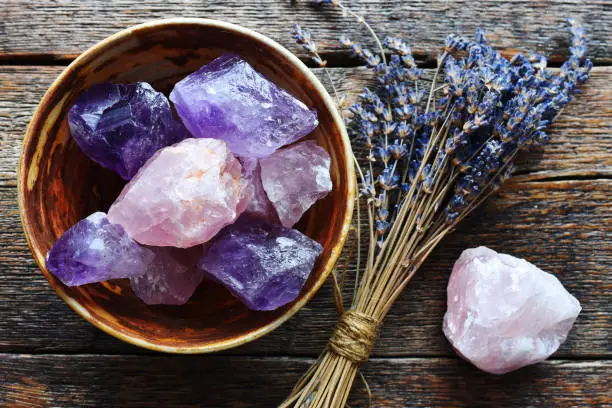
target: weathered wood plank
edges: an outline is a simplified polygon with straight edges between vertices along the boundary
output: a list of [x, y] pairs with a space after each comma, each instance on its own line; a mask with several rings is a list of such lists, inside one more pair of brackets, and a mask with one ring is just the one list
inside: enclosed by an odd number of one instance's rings
[[[393, 308], [383, 328], [374, 354], [380, 356], [411, 356], [454, 355], [440, 330], [446, 302], [445, 287], [453, 262], [464, 248], [481, 245], [526, 258], [546, 270], [556, 274], [571, 292], [582, 302], [583, 310], [568, 340], [559, 351], [558, 356], [612, 356], [612, 306], [608, 298], [612, 285], [612, 277], [609, 272], [612, 266], [612, 209], [609, 198], [612, 193], [612, 180], [596, 180], [541, 182], [521, 182], [509, 185], [441, 244]], [[21, 231], [14, 188], [1, 188], [0, 193], [0, 272], [3, 283], [0, 287], [0, 352], [92, 352], [107, 353], [144, 352], [114, 339], [91, 326], [75, 314], [56, 296], [34, 264]], [[316, 355], [324, 346], [337, 319], [329, 286], [325, 286], [311, 302], [293, 319], [271, 334], [258, 341], [228, 352], [234, 354]]]
[[[583, 92], [565, 110], [562, 117], [551, 130], [551, 142], [541, 150], [531, 152], [523, 157], [519, 169], [520, 173], [554, 171], [555, 175], [546, 173], [541, 176], [583, 176], [612, 175], [612, 156], [609, 152], [612, 141], [612, 83], [608, 80], [612, 74], [612, 67], [594, 68], [590, 82], [583, 88]], [[5, 185], [14, 185], [15, 174], [24, 133], [32, 114], [47, 88], [61, 71], [63, 67], [47, 67], [5, 66], [0, 68], [0, 149], [0, 184]], [[353, 99], [365, 86], [374, 85], [370, 72], [363, 68], [339, 68], [330, 70], [334, 79], [342, 93], [347, 93]], [[328, 86], [325, 78], [320, 69], [314, 71], [320, 76], [323, 83]]]
[[[316, 30], [316, 37], [324, 53], [344, 50], [335, 40], [341, 32], [348, 32], [357, 40], [371, 42], [364, 30], [352, 19], [342, 17], [338, 10], [319, 10], [308, 1], [240, 0], [186, 2], [178, 0], [152, 0], [144, 2], [121, 0], [102, 2], [93, 0], [67, 1], [42, 0], [34, 2], [27, 0], [5, 0], [0, 11], [0, 58], [7, 60], [26, 57], [45, 56], [50, 60], [54, 58], [72, 58], [96, 42], [125, 27], [154, 19], [177, 17], [215, 18], [239, 24], [262, 32], [294, 51], [299, 51], [288, 35], [292, 23], [297, 22]], [[556, 0], [552, 1], [518, 0], [509, 1], [487, 0], [476, 2], [465, 0], [454, 1], [398, 0], [348, 0], [344, 2], [355, 11], [365, 16], [381, 35], [389, 34], [402, 36], [414, 44], [414, 51], [419, 57], [433, 58], [447, 34], [454, 33], [471, 35], [478, 26], [485, 28], [497, 46], [510, 54], [523, 47], [532, 48], [551, 56], [558, 61], [567, 55], [567, 37], [560, 23], [571, 15], [584, 24], [589, 36], [589, 55], [598, 63], [611, 63], [612, 9], [607, 1]]]
[[[287, 394], [311, 361], [304, 359], [196, 356], [182, 357], [170, 356], [0, 355], [0, 371], [5, 380], [0, 383], [0, 399], [5, 407], [103, 407], [222, 407], [227, 406], [247, 408], [276, 406]], [[609, 407], [612, 397], [609, 378], [612, 374], [612, 361], [576, 361], [556, 360], [523, 369], [518, 372], [503, 376], [486, 375], [458, 359], [377, 359], [367, 363], [364, 372], [373, 393], [372, 406], [377, 407], [533, 407]], [[367, 407], [367, 396], [358, 384], [350, 404], [354, 407]]]

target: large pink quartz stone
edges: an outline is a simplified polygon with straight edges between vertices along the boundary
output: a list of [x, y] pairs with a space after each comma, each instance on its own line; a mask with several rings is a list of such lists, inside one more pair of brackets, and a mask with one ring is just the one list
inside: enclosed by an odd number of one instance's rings
[[443, 329], [446, 336], [458, 353], [482, 370], [496, 374], [502, 374], [545, 360], [563, 343], [581, 309], [578, 300], [567, 291], [556, 277], [541, 270], [525, 260], [498, 253], [485, 247], [464, 250], [454, 265], [447, 289], [447, 311], [444, 317]]
[[108, 217], [111, 222], [122, 225], [131, 237], [141, 244], [156, 246], [171, 246], [183, 248], [194, 246], [208, 241], [224, 227], [232, 223], [244, 210], [249, 200], [248, 183], [241, 175], [241, 165], [228, 149], [224, 141], [214, 139], [187, 139], [177, 144], [161, 149], [151, 158], [145, 164], [125, 187], [108, 212]]
[[197, 265], [197, 258], [201, 251], [200, 247], [185, 249], [166, 247], [148, 247], [155, 256], [148, 265], [144, 275], [130, 278], [131, 287], [135, 294], [146, 304], [157, 304], [180, 305], [187, 303], [197, 287], [203, 281], [204, 273]]
[[332, 189], [332, 182], [330, 176], [330, 155], [313, 140], [307, 140], [279, 150], [268, 157], [260, 160], [262, 183], [267, 196], [274, 206], [282, 225], [287, 228], [291, 228], [316, 201], [326, 196]]

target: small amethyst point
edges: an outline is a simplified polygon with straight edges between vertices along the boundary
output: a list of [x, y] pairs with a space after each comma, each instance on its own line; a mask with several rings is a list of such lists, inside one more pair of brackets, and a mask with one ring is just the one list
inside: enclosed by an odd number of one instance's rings
[[184, 249], [165, 247], [147, 247], [154, 255], [146, 270], [145, 274], [130, 278], [131, 287], [135, 294], [145, 303], [151, 305], [156, 304], [179, 305], [186, 304], [203, 279], [205, 273], [196, 266], [198, 258], [192, 255], [196, 250], [200, 254], [202, 248]]
[[293, 142], [309, 134], [318, 124], [316, 113], [290, 94], [265, 78], [243, 59], [237, 55], [226, 54], [206, 65], [177, 83], [171, 93], [170, 98], [187, 129], [197, 138], [215, 138], [225, 140], [233, 153], [238, 156], [247, 157], [266, 157], [282, 146]]
[[144, 274], [148, 263], [152, 260], [153, 254], [147, 249], [141, 247], [133, 240], [128, 235], [120, 225], [110, 223], [104, 213], [97, 212], [80, 221], [64, 233], [55, 243], [47, 255], [46, 264], [48, 270], [66, 285], [75, 286], [104, 281], [111, 279], [139, 276]]
[[203, 256], [200, 260], [199, 266], [227, 288], [251, 310], [274, 310], [296, 299], [313, 268], [315, 262], [322, 251], [321, 245], [298, 231], [271, 224], [259, 219], [246, 216], [242, 216], [236, 223], [224, 229], [207, 247]]
[[262, 183], [267, 196], [273, 205], [283, 226], [291, 228], [315, 202], [324, 197], [331, 191], [333, 186], [330, 176], [330, 168], [331, 160], [329, 154], [313, 140], [307, 140], [279, 150], [268, 157], [260, 161]]
[[190, 136], [183, 125], [174, 118], [170, 105], [166, 97], [152, 88], [148, 83], [140, 82], [135, 84], [119, 84], [105, 83], [94, 85], [79, 96], [69, 112], [68, 119], [72, 136], [86, 155], [99, 164], [116, 172], [125, 180], [131, 179], [145, 162], [159, 149], [176, 143]]

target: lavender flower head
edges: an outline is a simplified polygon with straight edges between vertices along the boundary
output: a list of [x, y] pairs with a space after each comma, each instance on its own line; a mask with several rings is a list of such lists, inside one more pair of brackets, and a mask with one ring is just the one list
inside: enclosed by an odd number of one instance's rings
[[[381, 44], [392, 55], [386, 65], [376, 53], [342, 35], [340, 42], [375, 72], [379, 85], [377, 90], [365, 88], [357, 103], [349, 107], [350, 117], [349, 130], [367, 151], [360, 192], [376, 206], [376, 231], [382, 244], [397, 212], [407, 201], [407, 193], [413, 184], [417, 194], [412, 193], [408, 201], [416, 202], [416, 197], [439, 192], [439, 198], [433, 203], [438, 208], [445, 206], [445, 222], [452, 225], [478, 204], [481, 199], [494, 190], [512, 173], [514, 159], [520, 150], [541, 146], [548, 141], [547, 128], [577, 92], [577, 87], [588, 79], [592, 63], [586, 57], [585, 32], [572, 18], [568, 22], [572, 43], [569, 57], [557, 75], [547, 67], [547, 58], [536, 53], [517, 54], [509, 61], [489, 44], [482, 29], [477, 30], [473, 39], [451, 34], [446, 40], [443, 51], [438, 57], [439, 66], [429, 91], [418, 86], [423, 76], [423, 71], [417, 67], [409, 45], [398, 38], [387, 37]], [[446, 190], [441, 187], [449, 181], [453, 186]], [[438, 76], [444, 77], [441, 84], [434, 83]]]

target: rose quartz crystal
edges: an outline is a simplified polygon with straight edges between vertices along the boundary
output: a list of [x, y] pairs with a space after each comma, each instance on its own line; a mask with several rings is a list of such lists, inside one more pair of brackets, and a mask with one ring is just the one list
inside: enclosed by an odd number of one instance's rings
[[279, 223], [278, 216], [274, 207], [267, 195], [262, 184], [261, 173], [261, 167], [259, 163], [259, 160], [250, 158], [240, 158], [243, 168], [243, 176], [249, 181], [252, 194], [247, 206], [245, 212], [253, 216], [261, 218], [273, 223]]
[[146, 304], [157, 304], [180, 305], [187, 303], [197, 287], [203, 281], [204, 273], [197, 265], [197, 258], [201, 251], [201, 247], [185, 249], [166, 247], [148, 247], [154, 255], [152, 261], [148, 264], [144, 275], [130, 278], [131, 287], [135, 294]]
[[194, 246], [208, 241], [224, 227], [232, 223], [245, 208], [249, 200], [247, 182], [241, 175], [241, 165], [228, 149], [224, 141], [214, 139], [187, 139], [177, 144], [161, 149], [151, 158], [145, 164], [125, 187], [108, 212], [108, 217], [111, 222], [122, 225], [131, 237], [141, 244], [156, 246], [173, 246], [183, 248]]
[[316, 201], [326, 196], [332, 189], [332, 182], [330, 176], [330, 155], [313, 140], [307, 140], [277, 151], [268, 157], [260, 160], [262, 183], [267, 196], [272, 203], [283, 226], [290, 229]]
[[564, 342], [581, 309], [578, 300], [567, 291], [556, 277], [541, 270], [525, 260], [498, 253], [485, 247], [465, 250], [454, 265], [447, 289], [447, 311], [444, 317], [443, 329], [446, 336], [458, 353], [482, 370], [496, 374], [502, 374], [545, 360]]

